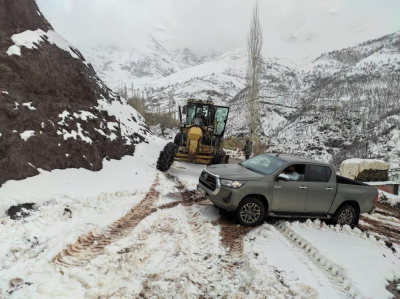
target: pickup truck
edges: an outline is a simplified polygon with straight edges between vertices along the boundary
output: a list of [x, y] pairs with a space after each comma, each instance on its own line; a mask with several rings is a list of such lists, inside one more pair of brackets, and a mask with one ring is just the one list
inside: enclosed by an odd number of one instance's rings
[[238, 164], [224, 164], [208, 166], [200, 175], [197, 190], [219, 208], [236, 214], [236, 218], [239, 223], [246, 226], [253, 226], [262, 222], [266, 216], [277, 217], [286, 217], [332, 219], [336, 224], [353, 226], [358, 224], [360, 213], [373, 213], [378, 199], [378, 191], [375, 187], [337, 175], [334, 166], [314, 160], [292, 155], [280, 154], [262, 154]]

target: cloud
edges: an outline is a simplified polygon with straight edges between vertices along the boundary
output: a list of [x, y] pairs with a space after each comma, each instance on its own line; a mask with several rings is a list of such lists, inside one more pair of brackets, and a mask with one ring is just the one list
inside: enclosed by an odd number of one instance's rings
[[[144, 34], [154, 27], [159, 27], [168, 31], [183, 45], [198, 53], [215, 52], [223, 52], [236, 47], [245, 47], [245, 39], [254, 0], [99, 0], [37, 0], [39, 7], [55, 28], [76, 46], [86, 48], [100, 44], [135, 47], [141, 47], [144, 42]], [[357, 44], [365, 40], [391, 33], [400, 29], [400, 1], [395, 0], [260, 0], [261, 18], [264, 34], [264, 55], [285, 57], [297, 61], [323, 52]]]

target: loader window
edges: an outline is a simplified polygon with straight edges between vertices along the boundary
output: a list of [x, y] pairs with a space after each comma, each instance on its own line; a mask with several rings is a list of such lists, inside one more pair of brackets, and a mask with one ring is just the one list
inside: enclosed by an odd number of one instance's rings
[[199, 115], [203, 115], [203, 121], [205, 121], [205, 125], [208, 125], [209, 113], [209, 106], [195, 105], [191, 105], [193, 106], [188, 106], [187, 117], [187, 119], [186, 124], [191, 125], [198, 114]]
[[214, 134], [217, 136], [223, 136], [225, 130], [227, 118], [228, 118], [229, 108], [227, 107], [220, 107], [216, 106], [215, 119], [215, 129]]

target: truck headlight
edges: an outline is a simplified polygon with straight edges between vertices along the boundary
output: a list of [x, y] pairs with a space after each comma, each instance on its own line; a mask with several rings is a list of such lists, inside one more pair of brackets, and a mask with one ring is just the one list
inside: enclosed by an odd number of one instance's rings
[[221, 185], [231, 188], [238, 189], [242, 187], [246, 182], [244, 181], [236, 181], [221, 179]]

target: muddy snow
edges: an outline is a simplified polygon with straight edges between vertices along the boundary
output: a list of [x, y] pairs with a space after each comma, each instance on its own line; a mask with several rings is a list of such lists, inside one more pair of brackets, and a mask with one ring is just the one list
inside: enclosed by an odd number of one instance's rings
[[[166, 174], [156, 171], [155, 165], [159, 150], [167, 142], [151, 137], [150, 144], [138, 145], [134, 156], [117, 161], [106, 161], [103, 170], [96, 172], [80, 169], [41, 171], [38, 176], [19, 181], [8, 181], [0, 190], [0, 298], [392, 298], [400, 275], [400, 212], [390, 205], [383, 202], [378, 204], [376, 214], [362, 215], [359, 228], [340, 227], [316, 220], [297, 221], [293, 220], [269, 219], [260, 226], [249, 228], [237, 225], [232, 217], [221, 215], [209, 201], [194, 191], [203, 166], [176, 162]], [[13, 220], [5, 214], [10, 206], [34, 202], [33, 208], [25, 211], [23, 217]]]

